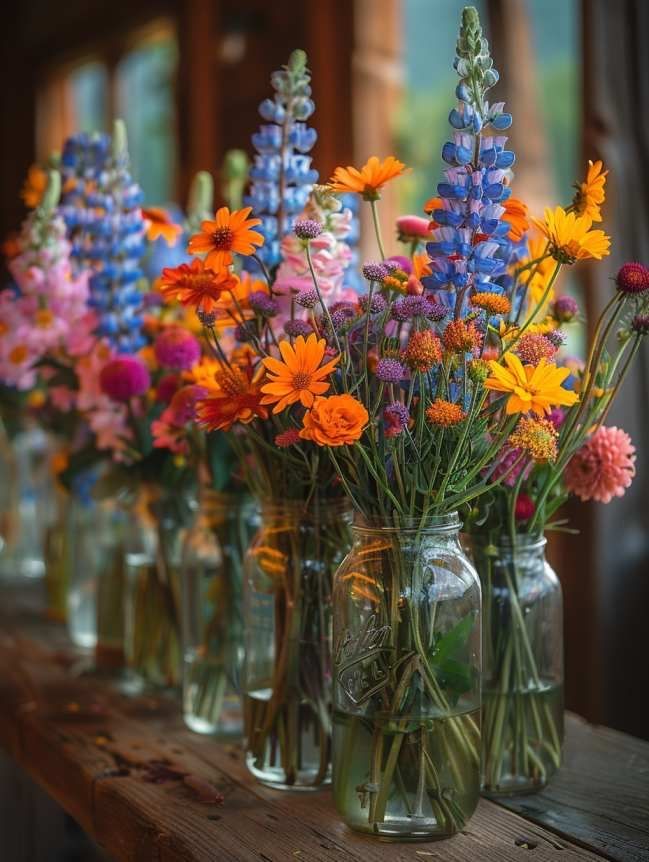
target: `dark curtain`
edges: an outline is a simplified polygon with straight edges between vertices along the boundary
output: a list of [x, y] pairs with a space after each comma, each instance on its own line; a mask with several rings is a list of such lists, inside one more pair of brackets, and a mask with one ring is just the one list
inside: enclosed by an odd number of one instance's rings
[[[583, 34], [584, 156], [602, 159], [610, 171], [604, 220], [613, 240], [610, 262], [591, 267], [586, 274], [589, 317], [591, 321], [611, 293], [610, 277], [622, 263], [633, 259], [649, 265], [649, 3], [645, 0], [582, 0]], [[589, 507], [595, 553], [591, 558], [595, 567], [596, 607], [595, 672], [600, 672], [600, 718], [603, 723], [649, 739], [649, 723], [644, 705], [649, 696], [649, 341], [645, 340], [635, 367], [606, 423], [619, 426], [630, 434], [637, 448], [637, 477], [623, 499]]]

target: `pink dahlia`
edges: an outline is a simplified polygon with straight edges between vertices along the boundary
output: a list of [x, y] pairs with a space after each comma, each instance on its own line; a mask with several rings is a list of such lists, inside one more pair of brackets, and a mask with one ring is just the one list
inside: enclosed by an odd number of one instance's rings
[[567, 465], [564, 475], [566, 488], [584, 501], [593, 500], [607, 504], [615, 496], [622, 496], [635, 474], [635, 449], [628, 434], [618, 427], [601, 427], [588, 439]]
[[142, 361], [132, 356], [119, 356], [106, 363], [100, 373], [99, 379], [101, 390], [112, 400], [118, 402], [127, 402], [133, 397], [143, 394], [149, 388], [150, 378], [148, 370]]
[[188, 370], [200, 360], [201, 350], [200, 344], [193, 334], [179, 326], [170, 326], [162, 331], [158, 336], [154, 345], [155, 354], [158, 361], [164, 367], [182, 370]]

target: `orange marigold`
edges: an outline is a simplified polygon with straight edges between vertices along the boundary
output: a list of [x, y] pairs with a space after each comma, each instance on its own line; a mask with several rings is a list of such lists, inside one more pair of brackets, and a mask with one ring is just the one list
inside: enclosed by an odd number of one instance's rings
[[460, 405], [443, 399], [438, 398], [433, 401], [425, 411], [426, 418], [430, 424], [442, 427], [452, 427], [461, 423], [467, 415]]
[[369, 421], [369, 415], [363, 404], [355, 398], [348, 394], [316, 398], [312, 409], [305, 414], [300, 437], [310, 440], [321, 446], [330, 446], [335, 447], [352, 444], [360, 438]]
[[411, 369], [424, 373], [429, 371], [442, 360], [441, 341], [430, 329], [412, 332], [402, 358]]
[[525, 452], [536, 462], [553, 462], [557, 459], [558, 449], [557, 445], [558, 431], [550, 420], [523, 416], [519, 421], [516, 428], [508, 439], [510, 445]]
[[215, 214], [214, 220], [206, 220], [201, 223], [201, 231], [190, 238], [187, 250], [193, 254], [206, 254], [205, 265], [218, 270], [232, 264], [234, 253], [246, 256], [254, 253], [256, 248], [262, 245], [264, 241], [262, 234], [251, 229], [262, 223], [259, 218], [248, 218], [253, 208], [248, 207], [230, 212], [229, 207], [221, 207]]
[[367, 200], [376, 200], [380, 197], [379, 190], [389, 181], [400, 175], [406, 170], [406, 166], [392, 155], [381, 161], [376, 156], [372, 156], [360, 169], [350, 166], [346, 168], [337, 167], [329, 183], [329, 187], [335, 192], [349, 192], [361, 194]]
[[190, 265], [182, 264], [173, 268], [164, 268], [160, 280], [160, 292], [167, 302], [177, 301], [186, 306], [191, 306], [204, 312], [212, 312], [224, 292], [233, 290], [238, 284], [238, 277], [226, 270], [215, 272], [213, 269], [206, 267], [202, 260], [195, 258]]
[[32, 164], [28, 170], [26, 179], [21, 191], [21, 197], [26, 206], [32, 209], [37, 207], [41, 203], [47, 187], [48, 181], [48, 173], [36, 164]]
[[511, 310], [511, 302], [506, 296], [486, 291], [481, 291], [474, 294], [470, 299], [471, 305], [485, 310], [491, 315], [505, 315]]
[[444, 331], [442, 338], [444, 346], [449, 352], [456, 353], [464, 353], [473, 351], [479, 349], [482, 343], [482, 335], [478, 330], [473, 322], [467, 323], [461, 319], [457, 319], [449, 322]]
[[306, 340], [302, 335], [297, 337], [293, 345], [287, 340], [280, 341], [279, 345], [282, 361], [271, 356], [262, 360], [270, 380], [261, 388], [264, 395], [262, 404], [274, 404], [273, 413], [278, 413], [297, 401], [307, 408], [312, 407], [316, 396], [323, 395], [329, 388], [330, 384], [326, 379], [333, 371], [339, 360], [340, 355], [321, 365], [326, 347], [326, 341], [318, 338], [313, 332]]

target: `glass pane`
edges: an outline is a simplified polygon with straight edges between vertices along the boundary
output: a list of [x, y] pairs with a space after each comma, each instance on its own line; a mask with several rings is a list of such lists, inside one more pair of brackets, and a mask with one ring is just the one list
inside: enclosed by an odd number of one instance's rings
[[554, 182], [553, 197], [565, 204], [571, 196], [572, 183], [583, 174], [584, 167], [579, 160], [580, 120], [581, 108], [578, 69], [581, 54], [578, 35], [579, 0], [526, 0], [529, 14], [538, 72], [538, 94], [548, 141], [551, 164], [550, 174]]
[[170, 200], [173, 194], [176, 153], [175, 80], [177, 60], [177, 47], [174, 35], [166, 29], [128, 53], [119, 64], [117, 71], [117, 113], [126, 121], [128, 132], [133, 174], [144, 190], [146, 204], [164, 203]]
[[96, 61], [92, 61], [76, 67], [69, 76], [69, 80], [72, 96], [75, 131], [106, 131], [107, 119], [108, 87], [108, 75], [105, 65]]
[[[441, 179], [443, 165], [440, 154], [442, 146], [449, 136], [448, 115], [455, 102], [454, 90], [457, 84], [457, 75], [452, 67], [459, 23], [466, 0], [402, 0], [404, 84], [404, 98], [396, 129], [397, 152], [400, 158], [414, 170], [400, 182], [402, 211], [420, 213], [424, 202], [436, 193], [437, 184]], [[474, 2], [483, 20], [486, 20], [485, 3]]]

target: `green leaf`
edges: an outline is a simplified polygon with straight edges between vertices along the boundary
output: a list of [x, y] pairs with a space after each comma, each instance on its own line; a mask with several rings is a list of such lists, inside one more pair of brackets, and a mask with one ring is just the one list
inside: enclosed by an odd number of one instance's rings
[[439, 665], [447, 659], [454, 655], [458, 649], [466, 643], [473, 628], [475, 623], [475, 615], [471, 613], [462, 618], [453, 628], [439, 639], [436, 644], [433, 651], [432, 661], [434, 665]]

